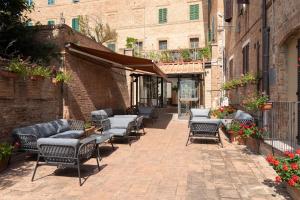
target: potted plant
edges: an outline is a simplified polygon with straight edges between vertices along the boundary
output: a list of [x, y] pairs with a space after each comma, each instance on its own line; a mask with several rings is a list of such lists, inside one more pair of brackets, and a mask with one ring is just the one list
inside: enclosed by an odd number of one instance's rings
[[13, 147], [10, 145], [6, 143], [0, 143], [0, 172], [4, 170], [7, 167], [9, 159], [12, 153]]
[[70, 74], [62, 72], [63, 71], [59, 71], [58, 73], [57, 71], [55, 78], [52, 79], [52, 81], [55, 85], [56, 84], [60, 82], [68, 82], [72, 79], [71, 78]]
[[84, 127], [85, 132], [85, 136], [88, 136], [94, 133], [95, 131], [95, 126], [92, 126], [91, 122], [85, 122]]
[[30, 79], [33, 80], [39, 80], [44, 79], [50, 77], [51, 73], [51, 70], [49, 68], [41, 66], [33, 66], [30, 70]]
[[242, 76], [241, 81], [246, 84], [250, 84], [248, 83], [252, 84], [256, 84], [257, 82], [257, 77], [255, 75], [248, 73], [246, 73], [246, 74]]
[[300, 148], [293, 153], [288, 151], [284, 152], [285, 157], [279, 157], [277, 158], [271, 155], [267, 156], [267, 158], [266, 159], [276, 172], [278, 175], [275, 179], [277, 183], [281, 183], [282, 182], [286, 185], [287, 189], [287, 190], [293, 199], [299, 199], [300, 195]]
[[259, 95], [261, 96], [254, 96], [250, 97], [252, 96], [245, 98], [247, 99], [244, 99], [242, 103], [247, 110], [250, 111], [258, 111], [260, 109], [262, 110], [264, 108], [265, 104], [269, 104], [267, 103], [268, 101], [268, 96], [264, 95]]
[[253, 152], [257, 154], [259, 153], [260, 145], [263, 140], [263, 136], [266, 135], [266, 132], [264, 128], [260, 128], [254, 123], [248, 123], [246, 124], [241, 124], [243, 132], [244, 133], [240, 136], [245, 138], [245, 142], [247, 147]]
[[4, 67], [0, 68], [0, 75], [7, 78], [17, 78], [19, 74], [20, 75], [25, 76], [27, 75], [27, 69], [26, 65], [22, 60], [18, 59], [15, 59], [11, 60], [7, 67]]
[[229, 133], [229, 138], [231, 143], [235, 141], [236, 141], [236, 137], [237, 137], [239, 132], [241, 128], [240, 127], [240, 123], [239, 123], [235, 121], [233, 121], [230, 125], [228, 129], [227, 128], [228, 135]]
[[182, 59], [184, 59], [182, 60], [186, 62], [191, 61], [190, 55], [190, 51], [187, 49], [182, 49], [184, 50], [181, 50], [180, 54]]

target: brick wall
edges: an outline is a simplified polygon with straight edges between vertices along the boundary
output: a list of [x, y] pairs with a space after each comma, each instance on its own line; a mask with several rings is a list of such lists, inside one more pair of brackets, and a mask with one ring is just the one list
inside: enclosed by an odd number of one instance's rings
[[10, 135], [13, 128], [29, 125], [36, 123], [49, 121], [58, 118], [62, 118], [62, 103], [61, 88], [62, 88], [60, 84], [56, 85], [53, 84], [50, 79], [34, 81], [20, 77], [16, 79], [10, 79], [0, 76], [0, 111], [1, 109], [0, 118], [0, 141], [10, 140], [11, 139]]
[[64, 26], [51, 27], [46, 26], [41, 28], [36, 38], [45, 42], [51, 42], [56, 44], [58, 53], [61, 53], [61, 57], [57, 59], [53, 59], [51, 63], [67, 71], [71, 74], [72, 80], [68, 83], [61, 85], [55, 85], [48, 79], [37, 81], [21, 78], [15, 80], [4, 78], [0, 76], [0, 140], [10, 140], [11, 129], [41, 122], [46, 122], [58, 118], [72, 118], [84, 120], [90, 120], [90, 113], [92, 110], [111, 107], [117, 112], [124, 112], [129, 105], [129, 93], [130, 89], [128, 86], [130, 82], [127, 71], [111, 68], [111, 66], [96, 62], [90, 59], [88, 60], [65, 52], [65, 44], [71, 42], [92, 48], [107, 51], [111, 51], [100, 44], [74, 31], [70, 27]]
[[90, 120], [90, 112], [97, 109], [110, 108], [117, 112], [124, 112], [129, 105], [129, 89], [127, 83], [127, 77], [124, 70], [114, 69], [107, 65], [91, 62], [67, 53], [65, 57], [65, 66], [67, 70], [72, 75], [72, 80], [68, 83], [64, 89], [65, 104], [64, 115], [67, 118], [73, 118], [86, 120]]

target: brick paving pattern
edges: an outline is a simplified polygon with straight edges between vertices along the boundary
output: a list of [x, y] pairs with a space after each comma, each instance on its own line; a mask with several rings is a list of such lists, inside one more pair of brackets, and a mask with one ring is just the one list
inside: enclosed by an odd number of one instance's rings
[[77, 169], [56, 169], [56, 167], [44, 166], [38, 168], [35, 182], [30, 181], [35, 162], [33, 160], [16, 164], [0, 176], [0, 200], [7, 200], [22, 199], [27, 200], [52, 200], [56, 199], [73, 200], [86, 199], [90, 200], [97, 199], [173, 199], [225, 199], [289, 199], [283, 188], [274, 184], [275, 173], [262, 156], [250, 154], [244, 147], [230, 144], [224, 140], [224, 149], [212, 141], [198, 142], [185, 146], [188, 130], [186, 121], [180, 121], [170, 114], [163, 114], [153, 125], [149, 123], [145, 136], [142, 136], [130, 146], [124, 143], [118, 142], [116, 151], [112, 151], [109, 145], [101, 147], [103, 158], [100, 173], [96, 167], [95, 159], [89, 161], [82, 171], [87, 178], [82, 187], [78, 186]]

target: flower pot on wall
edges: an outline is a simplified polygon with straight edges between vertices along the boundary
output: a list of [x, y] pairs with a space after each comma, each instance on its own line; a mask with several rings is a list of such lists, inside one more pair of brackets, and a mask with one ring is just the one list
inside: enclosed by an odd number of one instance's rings
[[5, 158], [7, 159], [0, 160], [0, 172], [4, 171], [7, 167], [8, 165], [9, 158]]
[[228, 131], [229, 138], [231, 143], [232, 143], [236, 141], [236, 135], [234, 131]]
[[238, 145], [245, 145], [246, 143], [245, 138], [241, 137], [237, 137]]
[[300, 190], [298, 188], [290, 186], [291, 185], [286, 184], [287, 190], [290, 195], [292, 198], [292, 199], [296, 200], [300, 200]]
[[262, 111], [267, 110], [271, 110], [272, 108], [272, 103], [270, 102], [263, 104], [260, 108]]
[[252, 152], [256, 154], [259, 154], [260, 145], [262, 140], [250, 137], [246, 138], [246, 145], [251, 151]]
[[34, 75], [29, 78], [34, 81], [40, 80], [44, 80], [45, 78], [45, 77], [38, 75]]
[[2, 77], [9, 78], [13, 78], [14, 79], [18, 77], [18, 74], [16, 73], [1, 69], [0, 70], [0, 74]]

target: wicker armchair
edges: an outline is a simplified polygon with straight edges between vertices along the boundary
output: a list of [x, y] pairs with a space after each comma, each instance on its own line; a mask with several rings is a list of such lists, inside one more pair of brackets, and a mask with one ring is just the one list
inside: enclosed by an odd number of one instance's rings
[[50, 165], [60, 167], [74, 167], [78, 169], [79, 184], [81, 187], [82, 183], [81, 180], [80, 167], [93, 156], [94, 153], [96, 152], [96, 158], [98, 170], [100, 171], [99, 160], [100, 156], [99, 155], [99, 151], [96, 151], [97, 145], [95, 138], [87, 138], [83, 140], [73, 139], [67, 139], [47, 138], [43, 138], [38, 140], [38, 148], [39, 152], [36, 164], [31, 181], [33, 181], [38, 167], [42, 165]]
[[130, 140], [130, 134], [133, 130], [134, 132], [134, 127], [136, 124], [136, 120], [135, 120], [131, 118], [111, 118], [109, 119], [105, 119], [101, 120], [101, 125], [103, 129], [103, 134], [111, 134], [112, 138], [126, 138], [128, 142], [129, 145], [131, 145]]
[[220, 142], [222, 147], [224, 146], [220, 137], [219, 130], [221, 123], [221, 121], [220, 120], [212, 119], [204, 119], [200, 120], [200, 119], [196, 121], [191, 121], [189, 124], [190, 132], [189, 130], [188, 138], [186, 144], [187, 147], [189, 140], [190, 142], [190, 138], [195, 138], [193, 137], [200, 138], [212, 138], [216, 139]]

